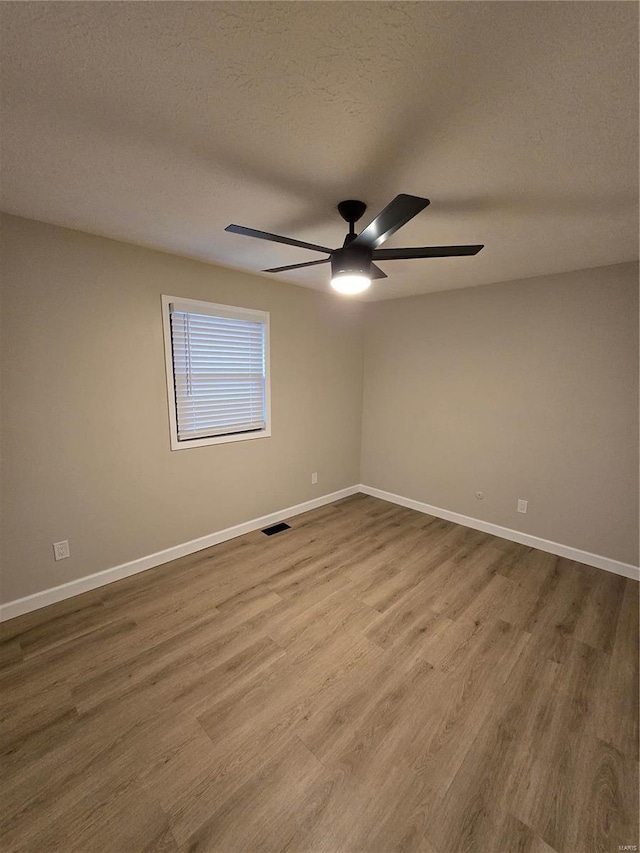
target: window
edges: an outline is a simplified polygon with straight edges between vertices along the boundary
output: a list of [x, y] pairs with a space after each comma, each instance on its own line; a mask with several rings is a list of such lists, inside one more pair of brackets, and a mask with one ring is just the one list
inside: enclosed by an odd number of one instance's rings
[[269, 314], [265, 312], [167, 296], [162, 297], [171, 444], [172, 450], [270, 436], [269, 342]]

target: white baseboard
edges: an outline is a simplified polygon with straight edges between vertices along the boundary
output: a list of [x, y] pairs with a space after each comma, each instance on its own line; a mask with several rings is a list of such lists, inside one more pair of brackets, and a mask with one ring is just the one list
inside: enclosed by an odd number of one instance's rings
[[378, 489], [361, 484], [359, 489], [362, 493], [468, 527], [528, 546], [636, 580], [640, 580], [640, 571], [639, 567], [558, 543], [508, 528], [497, 525]]
[[477, 519], [362, 484], [352, 486], [193, 540], [82, 578], [0, 605], [0, 622], [5, 621], [171, 561], [325, 505], [360, 492], [365, 494], [509, 540], [636, 580], [640, 580], [640, 568], [608, 558]]
[[0, 622], [16, 617], [149, 569], [245, 534], [271, 525], [357, 493], [361, 490], [357, 484], [291, 507], [216, 532], [84, 577], [7, 603], [0, 606]]

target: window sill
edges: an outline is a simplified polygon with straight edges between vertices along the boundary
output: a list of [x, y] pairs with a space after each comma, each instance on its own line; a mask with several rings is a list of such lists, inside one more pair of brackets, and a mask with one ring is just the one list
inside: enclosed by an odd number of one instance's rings
[[271, 433], [270, 429], [240, 433], [236, 433], [218, 436], [179, 441], [172, 439], [171, 444], [171, 450], [174, 451], [190, 449], [226, 443], [258, 439], [271, 437]]

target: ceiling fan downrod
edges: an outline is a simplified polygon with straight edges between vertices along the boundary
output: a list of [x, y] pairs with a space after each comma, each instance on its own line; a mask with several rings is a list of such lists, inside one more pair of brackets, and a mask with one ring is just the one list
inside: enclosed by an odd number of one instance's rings
[[338, 211], [343, 219], [349, 224], [349, 231], [344, 241], [343, 248], [347, 246], [357, 236], [355, 230], [354, 225], [363, 215], [366, 210], [367, 206], [364, 202], [357, 200], [346, 200], [339, 203], [337, 206]]

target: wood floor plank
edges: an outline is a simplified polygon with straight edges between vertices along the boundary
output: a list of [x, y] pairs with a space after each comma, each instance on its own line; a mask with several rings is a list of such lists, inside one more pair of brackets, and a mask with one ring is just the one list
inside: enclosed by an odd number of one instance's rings
[[236, 850], [281, 850], [291, 846], [300, 847], [303, 840], [296, 821], [297, 804], [304, 799], [304, 789], [328, 775], [326, 770], [297, 738], [293, 737], [284, 745], [279, 746], [273, 757], [249, 777], [235, 790], [227, 783], [226, 790], [213, 797], [204, 822], [189, 820], [188, 799], [186, 813], [178, 810], [171, 816], [171, 829], [178, 843], [187, 842], [189, 851]]
[[[546, 731], [548, 709], [553, 700], [559, 677], [559, 666], [534, 652], [529, 643], [519, 655], [495, 701], [487, 703], [485, 694], [481, 693], [478, 703], [483, 717], [481, 725], [475, 725], [473, 718], [463, 714], [466, 750], [455, 766], [455, 774], [447, 786], [446, 778], [440, 788], [441, 799], [431, 831], [435, 842], [445, 849], [461, 853], [476, 845], [483, 850], [535, 849], [543, 838], [514, 811], [513, 789], [521, 785], [528, 787], [531, 762], [530, 743], [533, 736]], [[439, 767], [451, 748], [445, 741], [445, 752], [440, 758]], [[471, 725], [464, 722], [466, 716], [471, 719]]]
[[269, 538], [257, 531], [4, 624], [0, 636], [0, 838], [3, 852], [34, 851], [264, 853], [390, 853], [397, 850], [436, 853], [595, 853], [638, 843], [638, 583], [360, 494], [293, 518], [290, 529]]
[[383, 649], [394, 649], [400, 659], [410, 657], [410, 650], [419, 644], [423, 645], [428, 639], [431, 644], [435, 643], [435, 638], [445, 633], [446, 629], [452, 627], [453, 621], [436, 613], [430, 608], [432, 594], [430, 589], [420, 583], [406, 591], [404, 595], [376, 618], [366, 632], [368, 637]]
[[[637, 762], [623, 755], [610, 745], [596, 739], [591, 741], [589, 750], [582, 753], [580, 772], [576, 780], [578, 786], [571, 795], [581, 804], [574, 812], [574, 819], [567, 822], [575, 848], [591, 852], [606, 849], [620, 850], [624, 846], [638, 844], [638, 798], [633, 788], [624, 781], [638, 772]], [[582, 813], [586, 819], [575, 818]]]
[[126, 850], [178, 850], [170, 830], [168, 820], [158, 805], [139, 790], [131, 791], [117, 787], [113, 788], [105, 786], [102, 790], [86, 795], [67, 811], [63, 812], [56, 821], [49, 823], [33, 835], [22, 850], [40, 853], [44, 850], [76, 851], [82, 853], [92, 848], [93, 839], [100, 838], [100, 850], [111, 853], [121, 853]]
[[[612, 649], [627, 582], [626, 578], [619, 576], [612, 577], [592, 568], [593, 579], [589, 586], [589, 592], [585, 605], [579, 615], [573, 633], [574, 638], [603, 651], [610, 655]], [[581, 567], [577, 565], [576, 570], [579, 575], [582, 571]]]
[[20, 643], [17, 639], [8, 639], [0, 642], [0, 671], [6, 667], [8, 667], [23, 660], [24, 657]]
[[[596, 743], [597, 721], [597, 700], [603, 688], [608, 662], [604, 653], [572, 639], [570, 651], [564, 662], [559, 665], [553, 700], [547, 707], [545, 725], [529, 736], [530, 759], [528, 776], [522, 776], [513, 793], [513, 810], [523, 822], [532, 827], [545, 841], [558, 850], [576, 849], [577, 817], [579, 810], [570, 810], [569, 803], [576, 804], [580, 799], [590, 754]], [[626, 813], [621, 810], [618, 816], [621, 830], [627, 827]], [[585, 820], [587, 816], [585, 812], [579, 820]]]
[[605, 691], [598, 706], [599, 719], [598, 728], [598, 735], [604, 741], [615, 747], [627, 757], [633, 759], [639, 755], [638, 698], [640, 690], [639, 677], [638, 639], [639, 631], [639, 584], [627, 578], [625, 586], [623, 600], [615, 627], [615, 636], [608, 671]]
[[93, 618], [97, 612], [102, 610], [103, 590], [93, 590], [82, 594], [53, 604], [39, 610], [33, 611], [7, 621], [0, 623], [0, 640], [5, 641], [23, 635], [28, 638], [32, 629], [42, 636], [49, 634], [53, 642], [58, 640], [67, 634], [69, 630], [73, 631], [78, 623], [86, 623], [88, 612]]

